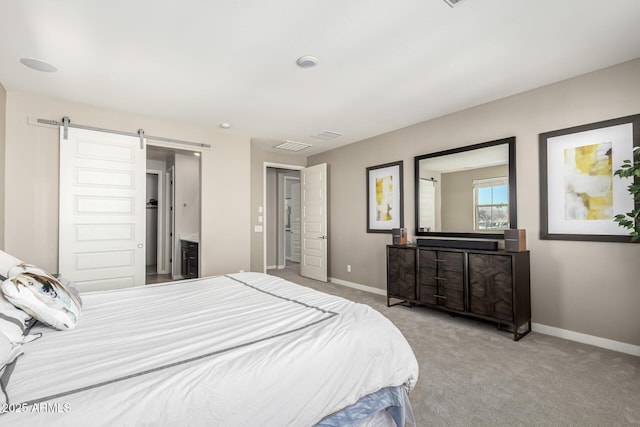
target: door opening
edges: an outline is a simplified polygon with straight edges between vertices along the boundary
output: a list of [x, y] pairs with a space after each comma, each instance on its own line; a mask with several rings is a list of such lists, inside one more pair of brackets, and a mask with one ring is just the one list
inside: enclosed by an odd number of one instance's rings
[[[327, 260], [328, 238], [327, 231], [326, 164], [306, 168], [299, 166], [276, 164], [264, 162], [263, 212], [259, 220], [263, 221], [263, 239], [264, 271], [282, 269], [287, 269], [287, 273], [304, 276], [326, 282], [328, 266]], [[289, 219], [291, 244], [288, 253], [286, 219]], [[287, 218], [288, 210], [288, 203], [291, 203], [291, 213], [294, 220]], [[296, 196], [300, 203], [296, 206], [293, 201]], [[287, 195], [292, 196], [287, 202]]]
[[294, 171], [294, 173], [284, 175], [284, 213], [284, 266], [294, 266], [300, 263], [300, 241], [300, 232], [301, 228], [300, 221], [301, 210], [300, 199], [300, 184], [299, 171]]
[[147, 276], [165, 273], [164, 269], [163, 250], [163, 231], [162, 226], [164, 202], [162, 195], [163, 194], [164, 172], [160, 170], [151, 170], [147, 169], [146, 178], [146, 243], [145, 264]]
[[[147, 267], [146, 284], [179, 280], [187, 278], [200, 277], [197, 263], [200, 231], [200, 157], [189, 151], [147, 145], [147, 166], [148, 170], [159, 171], [158, 178], [158, 191], [152, 194], [157, 196], [157, 206], [158, 222], [156, 227], [157, 243], [157, 268], [154, 273], [153, 268]], [[182, 261], [184, 257], [183, 250], [186, 241], [189, 248], [191, 262], [186, 269]], [[150, 259], [152, 249], [147, 249]]]

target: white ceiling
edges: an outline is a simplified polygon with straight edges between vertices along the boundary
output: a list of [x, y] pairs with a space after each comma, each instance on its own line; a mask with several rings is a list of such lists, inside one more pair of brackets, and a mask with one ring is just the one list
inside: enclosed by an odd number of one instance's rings
[[[298, 154], [306, 156], [581, 74], [640, 57], [640, 0], [465, 0], [453, 9], [442, 0], [206, 0], [121, 0], [99, 1], [75, 0], [0, 0], [0, 83], [8, 90], [28, 91], [121, 111], [215, 126], [227, 121], [233, 128], [219, 131], [248, 136], [253, 142], [271, 146], [288, 139], [312, 145]], [[55, 74], [29, 70], [18, 61], [22, 56], [47, 60], [59, 69]], [[320, 62], [315, 68], [301, 69], [294, 62], [301, 55], [315, 55]], [[310, 136], [325, 130], [344, 134], [328, 142]]]

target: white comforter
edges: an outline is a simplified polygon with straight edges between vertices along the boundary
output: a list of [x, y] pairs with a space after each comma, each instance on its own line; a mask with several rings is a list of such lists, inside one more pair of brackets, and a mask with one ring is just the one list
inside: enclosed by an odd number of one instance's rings
[[311, 290], [274, 277], [258, 273], [241, 273], [224, 276], [114, 291], [83, 294], [83, 313], [78, 327], [70, 331], [57, 331], [42, 327], [43, 337], [23, 347], [25, 354], [19, 358], [8, 383], [9, 411], [0, 417], [0, 425], [129, 426], [189, 425], [216, 426], [310, 426], [326, 416], [385, 386], [405, 385], [411, 390], [418, 376], [417, 362], [406, 340], [388, 320], [370, 307]]

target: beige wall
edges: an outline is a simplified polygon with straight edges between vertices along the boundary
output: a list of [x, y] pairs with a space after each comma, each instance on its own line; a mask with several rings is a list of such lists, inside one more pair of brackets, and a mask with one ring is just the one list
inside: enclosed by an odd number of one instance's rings
[[251, 271], [263, 272], [264, 268], [264, 232], [255, 232], [253, 227], [264, 224], [258, 223], [258, 216], [263, 215], [258, 212], [260, 206], [265, 211], [264, 201], [263, 196], [265, 187], [264, 184], [264, 168], [265, 162], [275, 164], [279, 164], [301, 166], [306, 166], [306, 158], [300, 155], [290, 154], [286, 152], [280, 153], [275, 153], [267, 151], [256, 144], [251, 144], [251, 210], [250, 214], [251, 228]]
[[58, 128], [32, 124], [37, 118], [60, 120], [64, 116], [70, 117], [72, 123], [111, 129], [134, 132], [142, 127], [146, 134], [210, 144], [212, 148], [202, 152], [201, 160], [202, 204], [201, 238], [202, 264], [201, 271], [203, 275], [219, 274], [248, 269], [250, 264], [249, 234], [250, 140], [215, 129], [217, 126], [204, 127], [93, 107], [76, 103], [8, 90], [7, 95], [6, 181], [4, 186], [5, 204], [5, 249], [19, 258], [53, 272], [57, 272], [58, 258], [58, 177], [59, 173]]
[[490, 167], [451, 173], [444, 173], [440, 175], [441, 190], [441, 217], [442, 231], [455, 232], [474, 232], [473, 182], [475, 180], [508, 176], [508, 165]]
[[[7, 94], [5, 89], [0, 83], [0, 189], [4, 189], [5, 185], [5, 150], [6, 142], [5, 144], [6, 130], [6, 100]], [[4, 249], [5, 247], [4, 229], [5, 221], [4, 222], [5, 214], [5, 194], [4, 190], [0, 196], [0, 249]]]
[[[640, 244], [540, 240], [538, 140], [538, 133], [634, 114], [640, 113], [640, 58], [633, 61], [412, 126], [309, 158], [308, 165], [328, 162], [330, 170], [330, 277], [383, 289], [386, 285], [385, 245], [391, 242], [391, 234], [366, 234], [365, 167], [400, 160], [404, 160], [404, 190], [405, 224], [414, 240], [414, 193], [413, 156], [516, 135], [517, 160], [518, 226], [526, 229], [528, 246], [531, 251], [532, 307], [533, 321], [539, 324], [640, 346], [640, 324], [637, 313], [640, 300], [637, 262], [640, 258]], [[352, 273], [346, 273], [346, 264], [352, 264]]]

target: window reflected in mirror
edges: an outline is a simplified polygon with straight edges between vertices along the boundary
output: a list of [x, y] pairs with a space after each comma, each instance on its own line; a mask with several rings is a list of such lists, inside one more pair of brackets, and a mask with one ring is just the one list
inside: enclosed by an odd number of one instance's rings
[[474, 209], [474, 231], [501, 230], [509, 229], [509, 221], [508, 210], [509, 204], [508, 193], [508, 176], [474, 180], [473, 185]]

